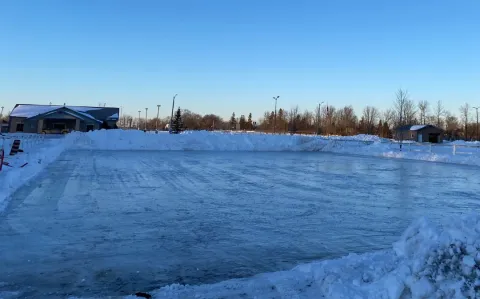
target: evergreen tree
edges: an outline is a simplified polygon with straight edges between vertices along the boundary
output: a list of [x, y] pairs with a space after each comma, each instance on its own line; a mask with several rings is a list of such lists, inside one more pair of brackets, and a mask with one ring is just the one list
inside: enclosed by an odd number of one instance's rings
[[240, 130], [245, 130], [246, 128], [246, 119], [244, 115], [241, 115], [240, 120], [239, 118]]
[[382, 120], [379, 120], [379, 121], [376, 131], [377, 131], [377, 135], [380, 137], [384, 137], [383, 127], [383, 123]]
[[252, 114], [253, 113], [249, 113], [247, 123], [247, 130], [251, 130], [253, 129]]
[[384, 122], [383, 127], [383, 132], [384, 138], [392, 138], [392, 134], [389, 127], [387, 122]]
[[232, 130], [235, 130], [236, 128], [236, 124], [237, 122], [235, 117], [235, 113], [233, 111], [230, 121], [230, 126]]
[[181, 114], [181, 110], [179, 107], [176, 113], [172, 124], [172, 128], [171, 133], [174, 134], [179, 134], [183, 129], [183, 123]]

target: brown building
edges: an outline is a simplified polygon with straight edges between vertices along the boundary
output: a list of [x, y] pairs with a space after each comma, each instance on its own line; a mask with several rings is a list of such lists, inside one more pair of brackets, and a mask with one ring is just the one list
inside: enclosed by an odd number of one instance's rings
[[403, 126], [396, 128], [394, 136], [396, 140], [409, 140], [419, 142], [442, 143], [443, 141], [444, 130], [435, 126], [431, 125], [406, 125], [408, 126]]

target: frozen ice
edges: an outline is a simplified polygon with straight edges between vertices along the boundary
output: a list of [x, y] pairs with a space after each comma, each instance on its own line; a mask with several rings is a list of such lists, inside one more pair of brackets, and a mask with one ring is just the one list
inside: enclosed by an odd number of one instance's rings
[[[214, 284], [192, 285], [172, 284], [151, 292], [157, 298], [210, 298], [229, 297], [264, 298], [268, 297], [301, 298], [480, 298], [480, 215], [472, 214], [459, 217], [446, 218], [440, 224], [428, 218], [420, 218], [412, 223], [389, 250], [360, 254], [351, 254], [342, 258], [304, 264], [287, 271], [260, 274], [249, 278], [229, 280]], [[399, 158], [473, 165], [480, 165], [479, 157], [475, 155], [453, 155], [450, 147], [439, 147], [436, 153], [395, 150], [388, 140], [366, 135], [349, 137], [287, 136], [283, 135], [193, 132], [178, 135], [162, 134], [147, 134], [137, 131], [105, 130], [86, 133], [74, 133], [62, 138], [45, 138], [26, 135], [18, 135], [24, 145], [25, 153], [8, 159], [14, 168], [5, 167], [0, 174], [0, 212], [6, 205], [6, 199], [16, 190], [33, 178], [65, 151], [78, 149], [89, 150], [164, 150], [185, 151], [189, 150], [232, 151], [319, 151], [380, 157]], [[17, 290], [0, 292], [0, 296], [7, 297], [16, 294]], [[20, 168], [27, 161], [28, 167]], [[165, 262], [159, 256], [158, 263]], [[7, 147], [11, 140], [6, 141]]]

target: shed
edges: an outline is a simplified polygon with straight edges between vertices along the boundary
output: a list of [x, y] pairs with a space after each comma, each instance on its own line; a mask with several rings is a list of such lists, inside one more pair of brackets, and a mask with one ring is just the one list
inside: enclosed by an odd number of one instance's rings
[[395, 138], [398, 140], [409, 140], [419, 142], [442, 143], [443, 139], [444, 130], [435, 126], [431, 125], [408, 125], [404, 126], [398, 127], [395, 130]]

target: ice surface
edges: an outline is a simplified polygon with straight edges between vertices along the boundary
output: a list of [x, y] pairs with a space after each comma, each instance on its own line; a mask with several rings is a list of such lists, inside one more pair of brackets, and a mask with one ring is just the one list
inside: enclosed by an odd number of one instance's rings
[[[64, 139], [60, 139], [33, 147], [12, 161], [29, 162], [29, 170], [9, 169], [0, 173], [2, 187], [0, 187], [0, 211], [5, 198], [42, 169], [40, 161], [45, 164], [54, 160], [64, 149], [115, 150], [168, 150], [259, 151], [319, 151], [381, 157], [419, 160], [437, 162], [454, 163], [480, 166], [480, 148], [456, 148], [457, 154], [453, 156], [453, 145], [431, 147], [405, 144], [400, 152], [399, 145], [377, 136], [368, 135], [346, 136], [336, 136], [280, 135], [248, 133], [208, 132], [187, 132], [178, 135], [164, 134], [147, 134], [142, 131], [132, 130], [101, 130], [87, 133], [77, 132], [67, 135]], [[14, 137], [27, 141], [40, 138], [34, 134], [6, 134], [5, 146], [7, 155]], [[21, 111], [25, 112], [38, 113], [33, 107], [49, 108], [54, 106], [34, 106], [20, 105]], [[100, 108], [84, 107], [68, 107], [74, 108], [78, 111], [86, 111]], [[475, 142], [462, 145], [476, 146]], [[45, 148], [53, 145], [51, 149]]]
[[[444, 220], [442, 226], [423, 218], [413, 223], [390, 250], [360, 255], [352, 254], [341, 259], [305, 264], [288, 271], [263, 274], [246, 279], [231, 280], [211, 285], [188, 286], [182, 285], [171, 285], [153, 292], [157, 298], [196, 298], [241, 297], [326, 298], [479, 298], [480, 280], [480, 215], [472, 215]], [[480, 165], [479, 156], [474, 153], [466, 155], [453, 155], [449, 146], [435, 148], [433, 152], [416, 152], [405, 145], [402, 153], [386, 140], [370, 136], [338, 137], [296, 136], [257, 134], [239, 134], [198, 132], [177, 135], [163, 134], [147, 134], [137, 131], [112, 130], [70, 134], [62, 139], [37, 139], [28, 134], [18, 135], [25, 146], [26, 152], [12, 158], [6, 157], [16, 168], [4, 168], [0, 174], [0, 210], [5, 206], [4, 199], [56, 159], [65, 149], [110, 150], [180, 150], [249, 151], [320, 151], [382, 157], [402, 158], [473, 165]], [[30, 163], [24, 168], [18, 168], [25, 162]], [[475, 198], [466, 198], [467, 203]], [[163, 259], [159, 258], [158, 262], [163, 263]], [[1, 294], [10, 294], [7, 290]], [[459, 190], [451, 192], [465, 192]]]

